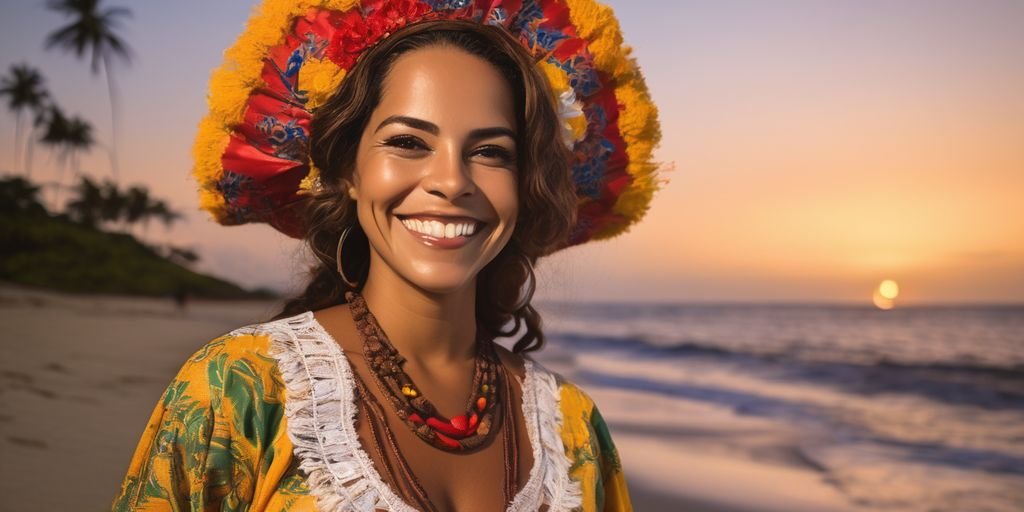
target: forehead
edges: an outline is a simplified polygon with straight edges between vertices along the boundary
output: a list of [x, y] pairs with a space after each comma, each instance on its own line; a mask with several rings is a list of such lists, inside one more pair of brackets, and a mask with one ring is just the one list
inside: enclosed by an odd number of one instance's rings
[[397, 58], [384, 81], [379, 105], [373, 114], [374, 118], [401, 115], [415, 117], [435, 123], [444, 131], [447, 124], [452, 130], [464, 127], [471, 129], [483, 126], [514, 126], [515, 119], [513, 93], [508, 82], [495, 66], [483, 59], [458, 48], [443, 46], [433, 46], [411, 51]]

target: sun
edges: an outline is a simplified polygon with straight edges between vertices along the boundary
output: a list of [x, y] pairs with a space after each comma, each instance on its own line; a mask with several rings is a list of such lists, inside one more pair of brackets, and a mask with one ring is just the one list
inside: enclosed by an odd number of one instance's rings
[[878, 293], [883, 297], [887, 299], [893, 300], [897, 297], [899, 293], [899, 289], [898, 285], [895, 281], [887, 279], [881, 282], [878, 287]]
[[873, 304], [880, 309], [887, 310], [892, 309], [895, 305], [895, 300], [899, 293], [899, 286], [894, 280], [886, 279], [877, 286], [873, 292]]

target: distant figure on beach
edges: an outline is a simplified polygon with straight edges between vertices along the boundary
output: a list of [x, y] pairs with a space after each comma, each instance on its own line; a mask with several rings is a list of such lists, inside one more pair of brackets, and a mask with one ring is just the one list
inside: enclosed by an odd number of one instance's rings
[[173, 294], [173, 299], [177, 309], [180, 314], [184, 314], [187, 312], [188, 302], [188, 290], [184, 285], [179, 285], [175, 290]]
[[[242, 327], [210, 341], [187, 360], [152, 413], [114, 504], [114, 510], [389, 511], [624, 511], [633, 510], [618, 453], [598, 407], [585, 391], [528, 356], [545, 345], [540, 316], [532, 305], [537, 259], [572, 245], [616, 236], [642, 217], [656, 185], [650, 154], [660, 136], [654, 108], [636, 63], [623, 48], [614, 15], [596, 2], [475, 2], [400, 0], [295, 2], [267, 0], [211, 81], [210, 114], [200, 127], [195, 164], [204, 206], [222, 223], [267, 222], [284, 233], [302, 238], [316, 258], [308, 286], [270, 321]], [[494, 340], [514, 336], [511, 351]]]

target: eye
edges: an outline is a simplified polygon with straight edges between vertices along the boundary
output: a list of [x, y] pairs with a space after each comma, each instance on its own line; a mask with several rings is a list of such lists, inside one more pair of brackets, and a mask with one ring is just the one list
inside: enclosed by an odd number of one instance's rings
[[487, 145], [476, 149], [473, 153], [474, 156], [479, 156], [489, 160], [497, 161], [503, 164], [509, 164], [514, 163], [515, 159], [512, 153], [507, 149], [501, 146], [495, 145]]
[[389, 146], [408, 151], [429, 150], [429, 147], [420, 138], [410, 135], [399, 135], [386, 139], [383, 143], [383, 145]]

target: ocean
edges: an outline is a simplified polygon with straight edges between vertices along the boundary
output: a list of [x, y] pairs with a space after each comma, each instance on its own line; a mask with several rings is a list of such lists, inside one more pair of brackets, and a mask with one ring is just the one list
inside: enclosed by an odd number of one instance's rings
[[539, 360], [556, 362], [559, 370], [586, 389], [611, 388], [683, 402], [700, 402], [742, 416], [767, 420], [795, 431], [795, 456], [838, 490], [854, 506], [867, 510], [994, 511], [1024, 510], [1024, 306], [935, 306], [888, 309], [844, 305], [686, 304], [589, 304], [543, 303], [539, 306], [548, 342]]

